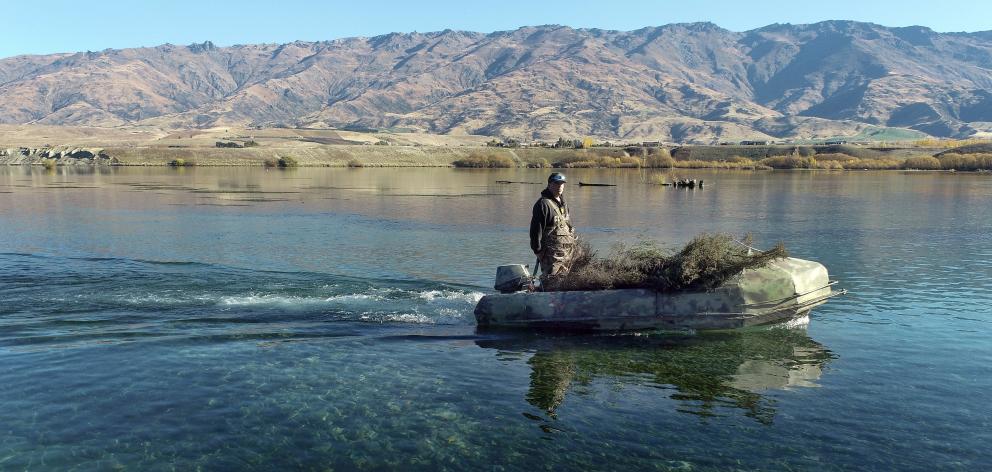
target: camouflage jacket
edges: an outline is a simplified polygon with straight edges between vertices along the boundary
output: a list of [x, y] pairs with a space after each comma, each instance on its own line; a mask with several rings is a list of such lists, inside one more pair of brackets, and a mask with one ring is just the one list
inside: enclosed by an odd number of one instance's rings
[[538, 254], [550, 245], [573, 242], [574, 230], [570, 221], [570, 216], [567, 204], [563, 196], [559, 197], [561, 202], [555, 199], [548, 189], [544, 189], [541, 194], [541, 198], [534, 204], [530, 229], [530, 241], [531, 249]]

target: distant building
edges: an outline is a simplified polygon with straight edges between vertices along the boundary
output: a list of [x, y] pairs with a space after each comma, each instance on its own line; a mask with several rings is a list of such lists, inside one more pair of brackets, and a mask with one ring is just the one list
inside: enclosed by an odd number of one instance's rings
[[641, 143], [641, 146], [646, 147], [660, 147], [662, 142], [658, 141], [647, 141]]
[[845, 140], [831, 140], [825, 142], [825, 145], [843, 145], [849, 143]]
[[750, 146], [751, 145], [759, 146], [768, 145], [769, 143], [770, 142], [764, 140], [760, 141], [752, 140], [746, 140], [744, 141], [740, 141], [740, 145]]

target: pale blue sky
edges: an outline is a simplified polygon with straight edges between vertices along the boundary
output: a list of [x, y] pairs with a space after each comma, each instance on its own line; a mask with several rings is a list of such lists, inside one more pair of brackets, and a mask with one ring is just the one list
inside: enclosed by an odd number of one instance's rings
[[867, 21], [889, 26], [924, 25], [941, 32], [992, 30], [992, 2], [981, 0], [906, 0], [754, 1], [630, 0], [590, 1], [490, 0], [481, 2], [461, 1], [356, 1], [248, 0], [236, 1], [144, 0], [73, 1], [59, 0], [0, 0], [0, 58], [21, 54], [39, 54], [201, 42], [208, 39], [219, 45], [289, 42], [295, 40], [325, 40], [354, 36], [372, 36], [389, 32], [436, 31], [448, 28], [484, 32], [512, 29], [525, 25], [560, 24], [576, 27], [627, 30], [678, 22], [709, 21], [736, 32], [776, 23], [809, 23], [832, 19]]

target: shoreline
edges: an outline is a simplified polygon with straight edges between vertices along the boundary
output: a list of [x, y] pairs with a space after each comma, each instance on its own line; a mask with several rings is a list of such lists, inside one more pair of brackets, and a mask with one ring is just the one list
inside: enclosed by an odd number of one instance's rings
[[48, 167], [91, 166], [132, 166], [277, 167], [280, 161], [291, 167], [440, 167], [495, 168], [622, 168], [767, 170], [774, 169], [873, 170], [992, 170], [992, 141], [933, 141], [886, 143], [774, 144], [677, 145], [657, 142], [632, 143], [612, 146], [595, 144], [586, 148], [527, 146], [504, 147], [503, 143], [488, 136], [468, 135], [456, 136], [390, 132], [354, 132], [341, 130], [220, 128], [206, 129], [168, 130], [145, 128], [110, 129], [32, 125], [0, 125], [0, 165], [39, 165]]
[[[895, 158], [859, 157], [839, 153], [813, 154], [805, 157], [789, 154], [790, 146], [777, 146], [778, 155], [755, 160], [737, 155], [730, 157], [706, 155], [714, 150], [723, 153], [734, 150], [713, 146], [680, 146], [672, 152], [665, 148], [598, 148], [582, 149], [419, 146], [323, 145], [308, 147], [280, 147], [220, 148], [198, 147], [179, 148], [159, 147], [87, 147], [55, 146], [47, 148], [0, 148], [6, 155], [0, 155], [0, 166], [83, 167], [277, 167], [280, 157], [296, 162], [289, 167], [358, 168], [561, 168], [616, 168], [670, 170], [844, 170], [855, 171], [878, 170], [961, 172], [987, 172], [992, 170], [992, 154], [965, 155], [951, 154], [954, 158], [969, 157], [971, 161], [959, 169], [934, 156], [934, 149], [894, 148]], [[696, 159], [672, 158], [676, 156], [701, 157]]]

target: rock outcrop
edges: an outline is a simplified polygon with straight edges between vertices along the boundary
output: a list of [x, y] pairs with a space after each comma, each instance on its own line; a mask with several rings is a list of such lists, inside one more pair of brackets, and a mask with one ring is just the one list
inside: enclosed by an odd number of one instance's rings
[[0, 148], [0, 165], [41, 165], [47, 160], [51, 160], [57, 166], [69, 165], [113, 165], [120, 164], [119, 160], [107, 154], [102, 148], [83, 148], [62, 146], [54, 147], [30, 148], [23, 147], [11, 148]]

